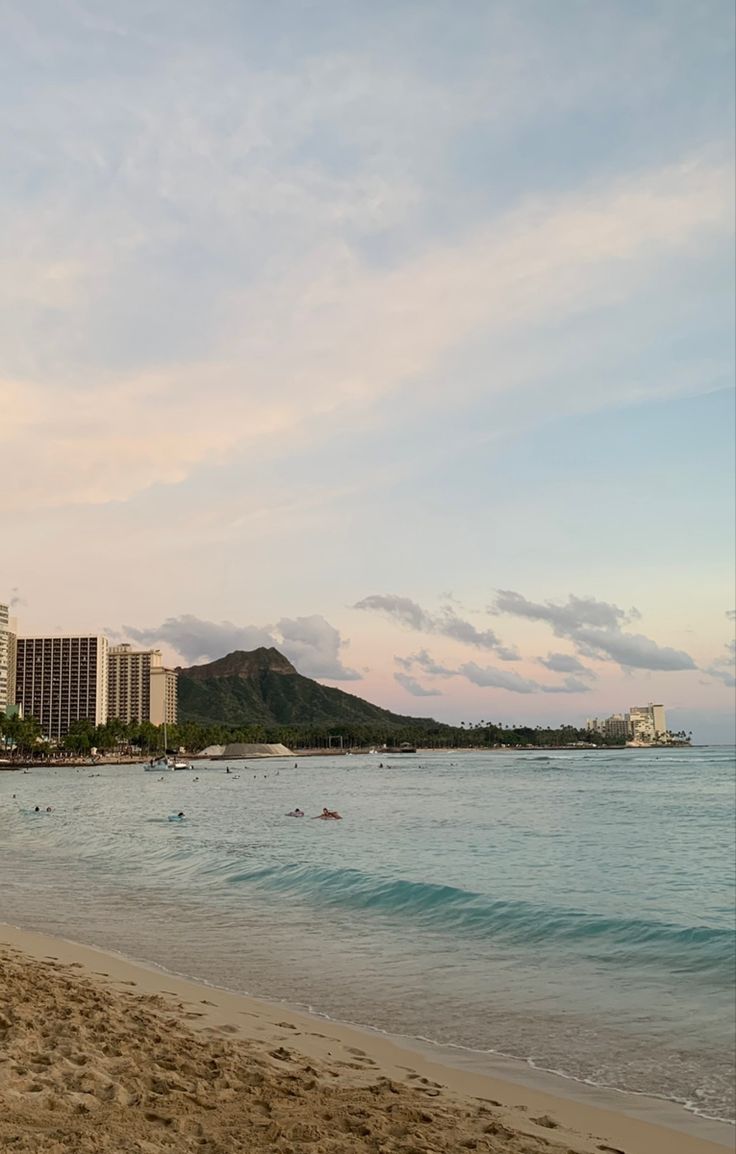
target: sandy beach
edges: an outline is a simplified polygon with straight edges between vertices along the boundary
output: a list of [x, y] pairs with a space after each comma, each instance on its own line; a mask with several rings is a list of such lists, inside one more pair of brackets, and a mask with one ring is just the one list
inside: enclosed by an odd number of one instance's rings
[[439, 1062], [397, 1040], [177, 977], [103, 951], [6, 926], [0, 926], [0, 1150], [58, 1154], [69, 1151], [124, 1154], [264, 1152], [330, 1154], [382, 1154], [472, 1150], [509, 1154], [709, 1154], [716, 1154], [732, 1143], [733, 1128], [691, 1119], [702, 1136], [660, 1124], [662, 1104], [617, 1094], [619, 1110], [608, 1109], [579, 1086], [572, 1097], [556, 1096], [512, 1078], [499, 1078]]

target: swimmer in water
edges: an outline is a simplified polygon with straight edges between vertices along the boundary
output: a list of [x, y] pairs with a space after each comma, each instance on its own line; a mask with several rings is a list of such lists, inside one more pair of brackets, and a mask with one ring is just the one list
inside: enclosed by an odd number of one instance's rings
[[316, 819], [329, 820], [342, 820], [341, 815], [336, 811], [331, 811], [324, 806], [322, 813], [318, 815], [316, 815]]
[[295, 809], [286, 814], [286, 816], [295, 817], [303, 817], [305, 816], [304, 812], [299, 807], [295, 807]]
[[34, 812], [39, 813], [40, 811], [40, 807], [38, 806], [36, 806], [34, 810]]

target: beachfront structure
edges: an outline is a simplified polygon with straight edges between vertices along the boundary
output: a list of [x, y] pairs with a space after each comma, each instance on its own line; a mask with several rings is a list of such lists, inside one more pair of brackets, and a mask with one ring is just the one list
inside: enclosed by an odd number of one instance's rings
[[665, 739], [667, 732], [664, 705], [651, 703], [645, 706], [631, 707], [629, 713], [629, 732], [632, 740], [646, 742], [650, 742]]
[[108, 717], [130, 723], [150, 722], [155, 725], [174, 724], [177, 719], [177, 675], [175, 671], [164, 667], [160, 650], [135, 650], [127, 643], [110, 647], [108, 658]]
[[9, 605], [0, 604], [0, 714], [6, 713], [10, 707], [15, 706], [16, 696], [15, 692], [16, 674], [16, 629], [15, 620], [10, 616]]
[[660, 742], [667, 740], [667, 729], [664, 705], [651, 703], [645, 706], [634, 706], [625, 714], [614, 714], [606, 718], [590, 718], [586, 720], [586, 729], [613, 738], [619, 738], [643, 743]]
[[108, 640], [100, 635], [46, 637], [18, 637], [16, 661], [16, 699], [26, 717], [35, 717], [40, 724], [42, 733], [51, 740], [58, 740], [65, 736], [74, 722], [84, 720], [96, 725], [104, 724], [107, 718]]

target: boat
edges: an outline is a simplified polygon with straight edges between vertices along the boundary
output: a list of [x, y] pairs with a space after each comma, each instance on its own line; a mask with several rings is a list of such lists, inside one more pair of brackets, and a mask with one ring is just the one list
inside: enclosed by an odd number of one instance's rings
[[173, 763], [168, 757], [160, 756], [153, 759], [143, 767], [145, 772], [158, 772], [169, 771], [173, 769]]
[[192, 768], [189, 763], [168, 756], [167, 751], [168, 740], [167, 739], [167, 723], [163, 722], [163, 752], [159, 755], [151, 760], [144, 768], [146, 772], [165, 771], [188, 770]]

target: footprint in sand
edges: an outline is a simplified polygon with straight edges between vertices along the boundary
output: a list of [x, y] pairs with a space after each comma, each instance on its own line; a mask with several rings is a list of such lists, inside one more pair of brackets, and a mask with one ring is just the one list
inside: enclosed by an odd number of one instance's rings
[[148, 1112], [144, 1114], [146, 1121], [159, 1124], [166, 1126], [171, 1126], [173, 1121], [172, 1118], [152, 1112]]

